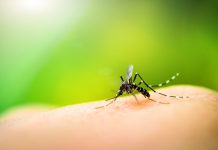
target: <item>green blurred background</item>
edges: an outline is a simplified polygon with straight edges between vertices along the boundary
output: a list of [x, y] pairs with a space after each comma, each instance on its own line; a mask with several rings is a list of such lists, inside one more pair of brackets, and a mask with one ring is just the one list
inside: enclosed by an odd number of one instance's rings
[[91, 0], [0, 0], [0, 114], [8, 109], [18, 105], [33, 103], [39, 103], [57, 105], [65, 105], [103, 99], [114, 96], [115, 92], [119, 87], [121, 74], [125, 75], [126, 69], [130, 63], [135, 66], [134, 71], [139, 72], [148, 83], [153, 84], [159, 83], [167, 79], [176, 72], [180, 72], [181, 76], [171, 84], [191, 84], [205, 86], [218, 91], [218, 36], [217, 1], [203, 0], [166, 0], [162, 1], [136, 0], [132, 1], [116, 0], [105, 0], [101, 1]]

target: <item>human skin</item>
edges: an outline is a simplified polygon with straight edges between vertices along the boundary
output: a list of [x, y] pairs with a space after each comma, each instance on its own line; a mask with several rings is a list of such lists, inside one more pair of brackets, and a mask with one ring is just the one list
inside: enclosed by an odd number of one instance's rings
[[218, 94], [211, 90], [205, 88], [192, 86], [171, 86], [173, 87], [159, 89], [158, 91], [170, 95], [177, 95], [188, 96], [191, 98], [183, 99], [178, 99], [165, 97], [151, 92], [151, 98], [158, 101], [171, 103], [169, 104], [161, 104], [150, 101], [139, 94], [137, 96], [139, 103], [137, 103], [133, 96], [118, 98], [116, 102], [104, 108], [96, 109], [94, 108], [100, 106], [107, 104], [109, 102], [101, 101], [64, 107], [34, 114], [29, 116], [18, 118], [0, 123], [0, 150], [104, 150], [180, 150], [214, 150], [218, 149]]

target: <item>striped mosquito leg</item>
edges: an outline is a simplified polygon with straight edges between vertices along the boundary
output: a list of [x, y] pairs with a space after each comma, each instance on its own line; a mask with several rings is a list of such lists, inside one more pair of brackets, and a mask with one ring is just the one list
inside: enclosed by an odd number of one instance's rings
[[165, 81], [165, 82], [155, 85], [148, 85], [151, 87], [160, 87], [165, 85], [169, 83], [174, 80], [178, 75], [179, 77], [179, 73], [177, 73], [177, 74], [173, 76], [168, 80]]
[[181, 96], [167, 95], [162, 93], [156, 92], [154, 92], [163, 96], [174, 98], [180, 99], [189, 98], [188, 96]]
[[107, 101], [111, 101], [109, 103], [103, 106], [94, 107], [97, 109], [102, 108], [103, 108], [110, 105], [116, 101], [118, 97], [122, 95], [123, 93], [123, 91], [119, 90], [118, 91], [115, 97], [108, 99], [104, 100]]
[[107, 104], [102, 106], [95, 107], [95, 109], [103, 108], [110, 105], [116, 101], [117, 97], [116, 97], [112, 99], [107, 99], [106, 101], [112, 100]]
[[[143, 78], [139, 75], [141, 74], [136, 73], [136, 74], [133, 81], [134, 81], [137, 76], [141, 79], [140, 83], [137, 85], [141, 85], [139, 84], [143, 83], [151, 90], [155, 93], [159, 94], [163, 96], [175, 98], [179, 98], [177, 99], [181, 98], [179, 99], [186, 98], [190, 98], [185, 96], [180, 96], [168, 95], [161, 93], [160, 93], [155, 90], [143, 80]], [[180, 75], [177, 73], [175, 76], [171, 77], [171, 80], [174, 80], [176, 76]]]

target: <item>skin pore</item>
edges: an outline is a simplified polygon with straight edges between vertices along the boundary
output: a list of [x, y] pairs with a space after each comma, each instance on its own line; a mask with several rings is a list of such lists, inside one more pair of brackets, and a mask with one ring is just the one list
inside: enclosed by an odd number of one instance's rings
[[173, 86], [171, 87], [159, 89], [158, 91], [169, 95], [188, 96], [191, 98], [183, 99], [178, 99], [166, 97], [150, 92], [152, 99], [162, 102], [168, 102], [171, 104], [162, 104], [150, 101], [139, 94], [136, 95], [139, 102], [137, 103], [134, 97], [130, 96], [118, 98], [116, 102], [104, 108], [95, 109], [95, 107], [106, 105], [108, 102], [103, 101], [74, 105], [42, 112], [35, 113], [31, 115], [9, 119], [0, 123], [0, 149], [3, 150], [60, 150], [73, 150], [103, 150], [124, 150], [181, 150], [214, 150], [218, 149], [218, 94], [211, 90], [205, 88], [192, 86]]

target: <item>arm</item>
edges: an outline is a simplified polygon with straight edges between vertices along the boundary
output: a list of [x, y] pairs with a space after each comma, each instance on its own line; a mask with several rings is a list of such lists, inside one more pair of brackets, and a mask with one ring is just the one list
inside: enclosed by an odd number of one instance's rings
[[138, 105], [132, 96], [119, 98], [115, 103], [103, 109], [94, 109], [94, 108], [105, 104], [105, 101], [95, 102], [70, 106], [65, 107], [35, 114], [30, 117], [21, 118], [16, 120], [5, 122], [0, 125], [0, 149], [4, 150], [19, 149], [38, 149], [42, 150], [53, 149], [85, 149], [89, 150], [96, 149], [105, 149], [126, 150], [163, 149], [172, 150], [177, 149], [181, 150], [186, 149], [196, 150], [210, 149], [214, 150], [218, 148], [218, 97], [217, 93], [204, 88], [189, 86], [176, 86], [159, 90], [162, 92], [177, 95], [189, 95], [190, 99], [180, 100], [164, 97], [154, 93], [150, 94], [153, 99], [158, 99], [161, 101], [169, 101], [170, 105], [165, 105], [146, 100], [142, 95], [137, 95]]

